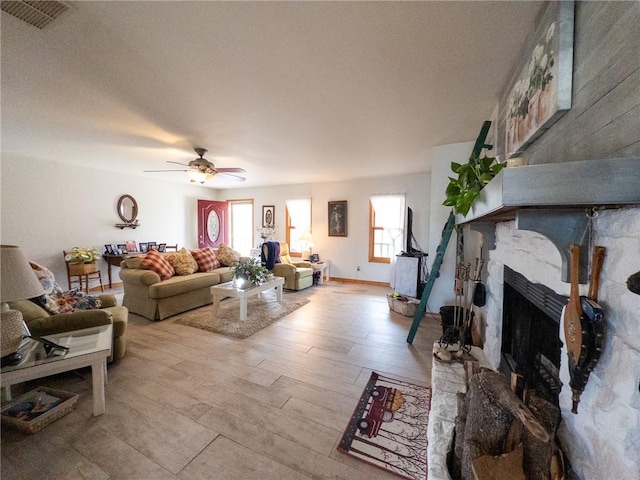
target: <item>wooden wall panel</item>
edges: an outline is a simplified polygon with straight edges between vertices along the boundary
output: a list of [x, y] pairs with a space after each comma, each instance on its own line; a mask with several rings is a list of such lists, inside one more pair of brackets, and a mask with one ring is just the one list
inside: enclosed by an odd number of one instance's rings
[[[640, 156], [640, 2], [576, 2], [574, 36], [574, 52], [572, 108], [533, 143], [527, 149], [523, 154], [528, 164], [536, 164], [633, 156]], [[500, 115], [498, 145], [498, 154], [505, 155], [504, 137], [505, 127], [504, 119], [507, 94], [505, 85], [499, 104]]]

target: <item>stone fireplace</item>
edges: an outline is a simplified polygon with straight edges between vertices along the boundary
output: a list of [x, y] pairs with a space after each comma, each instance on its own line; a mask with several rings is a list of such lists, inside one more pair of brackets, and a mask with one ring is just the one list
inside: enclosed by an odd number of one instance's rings
[[[626, 278], [640, 269], [640, 207], [625, 208], [600, 211], [595, 219], [593, 244], [605, 246], [607, 250], [598, 300], [606, 312], [607, 336], [602, 356], [582, 394], [577, 415], [571, 412], [571, 394], [563, 329], [558, 325], [558, 338], [561, 343], [559, 376], [563, 385], [558, 399], [562, 414], [562, 420], [558, 434], [566, 454], [576, 473], [583, 479], [622, 478], [636, 478], [640, 469], [640, 461], [637, 454], [640, 444], [640, 297], [626, 289]], [[562, 298], [569, 295], [569, 284], [561, 281], [562, 263], [560, 254], [552, 242], [544, 236], [535, 232], [516, 229], [513, 221], [496, 223], [495, 238], [495, 249], [490, 252], [487, 282], [489, 295], [484, 313], [486, 326], [484, 353], [491, 367], [498, 370], [503, 362], [503, 349], [504, 345], [517, 345], [517, 340], [503, 338], [505, 295], [512, 295], [511, 277], [521, 276], [531, 283], [544, 286], [543, 290]], [[557, 317], [557, 308], [552, 305], [548, 309]], [[580, 294], [586, 295], [586, 285], [581, 285]]]
[[[592, 244], [606, 247], [607, 251], [602, 272], [598, 299], [606, 314], [607, 334], [602, 355], [581, 396], [577, 414], [571, 413], [572, 401], [563, 329], [560, 320], [561, 310], [569, 294], [570, 285], [562, 281], [562, 260], [559, 250], [547, 237], [535, 232], [517, 229], [514, 220], [495, 223], [495, 248], [489, 252], [486, 280], [488, 296], [486, 306], [478, 312], [485, 325], [483, 350], [473, 347], [472, 354], [480, 359], [480, 366], [503, 372], [521, 368], [523, 376], [534, 375], [523, 366], [533, 362], [534, 371], [539, 372], [538, 352], [545, 356], [545, 369], [552, 372], [545, 381], [561, 410], [561, 419], [558, 435], [563, 451], [576, 476], [582, 479], [637, 478], [640, 468], [640, 377], [640, 297], [626, 289], [627, 278], [640, 269], [640, 206], [599, 211], [594, 220]], [[452, 442], [458, 392], [466, 392], [464, 365], [458, 363], [442, 364], [434, 363], [432, 374], [432, 411], [429, 424], [429, 480], [451, 479], [446, 461]], [[515, 308], [525, 325], [504, 325], [513, 321]], [[581, 295], [587, 294], [587, 284], [579, 286]], [[531, 340], [525, 347], [522, 341], [523, 335]], [[553, 391], [554, 383], [559, 390]]]

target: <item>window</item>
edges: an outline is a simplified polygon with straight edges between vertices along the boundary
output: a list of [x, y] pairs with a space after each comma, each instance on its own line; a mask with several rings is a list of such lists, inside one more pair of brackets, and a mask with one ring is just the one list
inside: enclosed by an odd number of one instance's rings
[[250, 256], [250, 251], [253, 247], [253, 200], [228, 200], [229, 210], [229, 215], [230, 219], [229, 223], [230, 247], [239, 252], [243, 255]]
[[308, 240], [304, 240], [311, 234], [311, 198], [304, 198], [302, 199], [292, 199], [286, 201], [287, 215], [286, 236], [286, 240], [292, 253], [297, 253], [301, 254], [304, 249], [310, 246]]
[[369, 262], [390, 263], [392, 258], [399, 253], [402, 247], [402, 236], [404, 229], [405, 203], [405, 194], [382, 194], [380, 195], [370, 195], [369, 238]]

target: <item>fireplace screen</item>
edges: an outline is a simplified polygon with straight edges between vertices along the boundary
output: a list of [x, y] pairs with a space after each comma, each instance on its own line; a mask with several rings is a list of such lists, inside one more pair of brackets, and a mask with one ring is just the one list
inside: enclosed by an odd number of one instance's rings
[[561, 344], [559, 331], [562, 308], [567, 303], [567, 297], [560, 296], [545, 286], [529, 282], [525, 277], [505, 266], [504, 279], [504, 293], [501, 359], [501, 370], [505, 375], [517, 374], [519, 378], [518, 386], [527, 389], [535, 389], [540, 396], [557, 405], [561, 385], [558, 372], [560, 366]]

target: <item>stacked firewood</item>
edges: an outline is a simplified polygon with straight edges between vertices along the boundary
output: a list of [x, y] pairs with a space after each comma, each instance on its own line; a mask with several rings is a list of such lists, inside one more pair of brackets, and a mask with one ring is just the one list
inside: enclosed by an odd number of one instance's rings
[[533, 394], [528, 395], [525, 402], [517, 396], [504, 376], [496, 372], [485, 370], [472, 376], [469, 383], [469, 389], [466, 395], [459, 394], [459, 415], [456, 421], [454, 447], [450, 469], [453, 478], [474, 480], [503, 479], [562, 480], [564, 476], [561, 453], [556, 442], [556, 432], [560, 419], [559, 407]]

